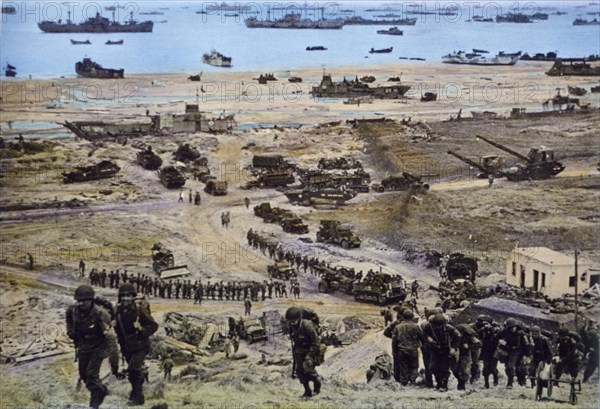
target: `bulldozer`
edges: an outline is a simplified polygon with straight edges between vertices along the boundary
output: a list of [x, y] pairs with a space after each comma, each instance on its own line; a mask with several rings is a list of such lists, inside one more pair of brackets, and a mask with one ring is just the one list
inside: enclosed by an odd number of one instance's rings
[[174, 267], [174, 258], [173, 254], [170, 250], [165, 248], [161, 243], [155, 243], [152, 248], [153, 270], [158, 273], [167, 268]]
[[321, 220], [319, 230], [316, 236], [317, 242], [329, 243], [339, 245], [345, 249], [361, 247], [361, 240], [357, 235], [348, 228], [342, 228], [340, 221], [330, 220]]
[[447, 151], [447, 153], [455, 157], [480, 171], [477, 177], [482, 179], [486, 179], [490, 177], [496, 178], [500, 178], [505, 176], [504, 171], [501, 169], [504, 163], [504, 159], [502, 156], [494, 155], [490, 155], [484, 156], [480, 158], [479, 162], [477, 162], [453, 151]]
[[418, 192], [426, 192], [430, 188], [429, 184], [423, 182], [421, 177], [413, 175], [407, 172], [403, 172], [399, 175], [395, 175], [389, 176], [383, 179], [380, 184], [376, 183], [372, 185], [373, 190], [380, 193], [387, 191], [405, 191], [412, 190]]
[[120, 171], [120, 167], [112, 161], [104, 160], [95, 165], [87, 166], [77, 166], [72, 172], [63, 172], [63, 182], [66, 183], [82, 182], [86, 181], [110, 178], [116, 175]]
[[521, 154], [513, 150], [480, 135], [477, 135], [477, 138], [486, 142], [497, 148], [502, 150], [524, 161], [526, 163], [520, 163], [504, 171], [507, 180], [517, 182], [527, 180], [538, 180], [547, 179], [556, 175], [563, 171], [565, 167], [562, 163], [555, 160], [554, 155], [554, 151], [543, 147], [530, 149], [527, 156]]
[[405, 280], [397, 276], [396, 277], [383, 273], [376, 273], [367, 280], [354, 284], [353, 289], [353, 294], [356, 301], [373, 303], [381, 305], [392, 303], [398, 303], [404, 301], [407, 295]]

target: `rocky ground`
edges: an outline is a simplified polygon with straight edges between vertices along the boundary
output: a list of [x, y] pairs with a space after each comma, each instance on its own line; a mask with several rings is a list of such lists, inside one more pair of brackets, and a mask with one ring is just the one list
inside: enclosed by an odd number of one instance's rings
[[[437, 270], [406, 261], [417, 251], [461, 252], [479, 257], [482, 284], [502, 283], [507, 253], [518, 243], [523, 246], [545, 246], [569, 253], [579, 248], [588, 259], [599, 262], [598, 244], [598, 112], [533, 120], [445, 121], [469, 101], [399, 104], [378, 102], [358, 106], [333, 103], [326, 105], [305, 98], [291, 105], [280, 94], [273, 102], [241, 103], [209, 100], [207, 110], [218, 114], [221, 108], [235, 113], [240, 123], [306, 123], [301, 129], [240, 129], [228, 135], [193, 134], [168, 137], [144, 136], [140, 141], [151, 145], [168, 165], [178, 144], [189, 143], [207, 156], [213, 174], [229, 182], [228, 195], [216, 198], [203, 193], [203, 184], [188, 178], [184, 190], [186, 202], [178, 204], [179, 191], [165, 190], [155, 174], [133, 163], [138, 144], [93, 143], [69, 137], [49, 137], [24, 149], [2, 149], [0, 291], [3, 354], [24, 354], [56, 346], [67, 353], [26, 363], [1, 365], [0, 397], [3, 407], [74, 407], [87, 402], [87, 391], [74, 392], [77, 376], [72, 351], [64, 333], [64, 310], [72, 301], [72, 290], [83, 281], [76, 276], [80, 258], [91, 268], [122, 269], [151, 275], [151, 246], [158, 241], [174, 252], [176, 264], [188, 264], [192, 280], [265, 280], [269, 260], [246, 246], [246, 232], [251, 228], [271, 236], [288, 249], [367, 271], [371, 268], [418, 280], [423, 291], [438, 283]], [[533, 402], [534, 391], [526, 388], [484, 390], [479, 382], [462, 392], [452, 390], [446, 394], [384, 382], [365, 384], [365, 371], [379, 353], [390, 349], [389, 340], [382, 335], [383, 322], [377, 306], [356, 303], [346, 296], [317, 292], [318, 279], [310, 275], [300, 277], [302, 300], [278, 299], [255, 303], [254, 314], [284, 310], [291, 305], [308, 305], [331, 323], [347, 322], [346, 331], [353, 331], [350, 345], [331, 349], [319, 370], [324, 380], [323, 394], [311, 401], [301, 400], [301, 385], [290, 377], [290, 343], [280, 334], [272, 334], [266, 343], [242, 344], [239, 359], [226, 360], [221, 352], [199, 358], [192, 368], [182, 361], [175, 369], [175, 381], [162, 382], [157, 360], [151, 360], [147, 407], [166, 401], [170, 407], [357, 407], [462, 407], [561, 408], [566, 404], [552, 401]], [[318, 158], [348, 155], [362, 161], [374, 182], [399, 171], [430, 175], [430, 192], [412, 200], [408, 193], [363, 193], [336, 210], [320, 210], [290, 205], [278, 190], [241, 190], [249, 176], [245, 168], [256, 153], [282, 153], [300, 166], [316, 166]], [[164, 80], [139, 79], [143, 100], [132, 103], [64, 101], [49, 109], [48, 101], [27, 102], [4, 95], [2, 132], [5, 137], [21, 130], [26, 136], [59, 133], [65, 130], [30, 130], [29, 121], [54, 121], [100, 118], [132, 119], [146, 109], [182, 111], [183, 104], [166, 102], [180, 99], [193, 100], [192, 85], [166, 75]], [[471, 158], [494, 153], [510, 156], [476, 139], [475, 135], [485, 135], [523, 154], [541, 145], [553, 148], [566, 170], [550, 180], [515, 183], [497, 179], [491, 188], [463, 163], [445, 153], [454, 149]], [[314, 242], [320, 219], [331, 218], [347, 222], [364, 239], [361, 248], [350, 250], [298, 240], [299, 236], [284, 233], [279, 226], [264, 223], [252, 213], [253, 206], [266, 201], [298, 213], [309, 226], [309, 236]], [[185, 301], [151, 299], [153, 313], [162, 325], [166, 312], [196, 313], [215, 323], [243, 313], [241, 302], [205, 301], [200, 308]], [[61, 173], [74, 166], [104, 159], [114, 160], [122, 169], [114, 179], [63, 185]], [[393, 117], [397, 122], [356, 129], [345, 123], [334, 127], [315, 127], [319, 122], [366, 117]], [[532, 77], [542, 82], [539, 88], [548, 91], [560, 80], [538, 75], [543, 63], [531, 63], [513, 73], [515, 82]], [[127, 383], [107, 378], [112, 393], [105, 407], [123, 407], [128, 392]], [[598, 407], [597, 377], [579, 395], [579, 408]], [[478, 100], [476, 107], [506, 113], [514, 103], [507, 97], [501, 101]], [[436, 66], [403, 75], [414, 81], [443, 72]], [[438, 294], [428, 289], [420, 298], [420, 306], [433, 306]], [[188, 188], [202, 193], [202, 206], [187, 204]], [[514, 78], [501, 68], [492, 78], [507, 84]], [[470, 68], [458, 68], [458, 79], [465, 81], [476, 75]], [[232, 222], [227, 230], [221, 227], [220, 214], [229, 210]], [[372, 69], [381, 78], [398, 74], [391, 69]], [[34, 255], [34, 270], [26, 270], [26, 253]], [[116, 290], [105, 289], [98, 292], [115, 302]], [[555, 390], [555, 399], [567, 400], [566, 387]], [[319, 71], [301, 73], [306, 78], [319, 78]], [[538, 106], [545, 96], [539, 95], [528, 106]], [[250, 210], [243, 207], [243, 197], [251, 198]], [[227, 81], [249, 77], [237, 73]], [[597, 103], [597, 96], [589, 96], [589, 102]], [[165, 336], [161, 328], [157, 340]]]

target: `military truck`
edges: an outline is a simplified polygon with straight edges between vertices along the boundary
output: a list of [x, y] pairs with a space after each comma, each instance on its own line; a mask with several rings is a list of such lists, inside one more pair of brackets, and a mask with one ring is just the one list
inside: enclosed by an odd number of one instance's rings
[[475, 258], [466, 256], [461, 253], [451, 253], [445, 265], [444, 274], [448, 280], [453, 281], [461, 279], [470, 281], [470, 282], [474, 283], [476, 278], [476, 273], [478, 270], [478, 264]]
[[245, 340], [249, 343], [268, 339], [268, 335], [264, 325], [262, 321], [258, 318], [254, 317], [241, 317], [237, 320], [236, 325], [238, 334], [241, 339]]
[[285, 262], [278, 262], [274, 264], [267, 267], [267, 271], [270, 277], [274, 279], [284, 280], [286, 281], [296, 277], [296, 273], [291, 267], [289, 263], [284, 261]]
[[252, 166], [256, 168], [285, 168], [289, 165], [284, 159], [282, 155], [254, 155], [252, 162]]
[[136, 156], [136, 162], [145, 169], [150, 170], [155, 170], [159, 169], [163, 162], [161, 158], [154, 152], [152, 150], [151, 146], [147, 146], [145, 150], [139, 151]]
[[278, 223], [283, 229], [286, 232], [297, 234], [306, 234], [309, 230], [307, 225], [303, 223], [300, 218], [289, 210], [276, 207], [272, 208], [268, 202], [266, 202], [254, 207], [254, 214], [262, 218], [265, 223]]
[[71, 183], [110, 178], [116, 175], [120, 171], [120, 167], [112, 161], [104, 160], [95, 165], [87, 166], [77, 166], [72, 172], [63, 172], [63, 183]]
[[161, 183], [168, 189], [175, 189], [183, 187], [185, 184], [186, 180], [182, 173], [178, 169], [173, 166], [166, 166], [168, 167], [161, 168], [158, 172]]
[[404, 301], [407, 295], [406, 284], [402, 278], [383, 273], [375, 273], [371, 278], [358, 283], [354, 283], [353, 288], [353, 294], [356, 301], [374, 303], [381, 305], [389, 303], [396, 303]]
[[340, 221], [330, 220], [321, 220], [319, 230], [317, 233], [316, 238], [317, 242], [329, 243], [339, 245], [345, 249], [361, 247], [361, 240], [357, 235], [348, 228], [342, 228]]
[[185, 145], [180, 145], [173, 155], [175, 160], [186, 163], [193, 161], [200, 158], [201, 154], [194, 148], [193, 148], [188, 144], [183, 144]]
[[429, 191], [429, 184], [423, 182], [421, 177], [416, 176], [407, 172], [403, 172], [399, 175], [389, 176], [383, 179], [379, 185], [378, 183], [372, 185], [373, 190], [381, 193], [387, 191], [404, 191], [411, 190], [421, 192]]
[[204, 189], [205, 192], [212, 195], [217, 196], [226, 195], [228, 185], [226, 181], [210, 180], [208, 180]]

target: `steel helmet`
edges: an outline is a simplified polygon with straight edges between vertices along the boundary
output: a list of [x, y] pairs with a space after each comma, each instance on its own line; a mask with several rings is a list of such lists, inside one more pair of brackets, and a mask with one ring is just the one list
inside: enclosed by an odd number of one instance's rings
[[569, 332], [568, 328], [564, 327], [561, 327], [558, 332], [558, 335], [561, 336], [565, 336], [569, 334]]
[[402, 314], [403, 318], [408, 320], [412, 320], [414, 317], [414, 315], [412, 311], [407, 309], [405, 309]]
[[535, 325], [531, 327], [531, 333], [534, 334], [541, 334], [541, 328], [539, 326]]
[[302, 318], [302, 311], [300, 308], [296, 307], [290, 307], [287, 311], [286, 310], [285, 319], [289, 321], [293, 321], [298, 320]]
[[432, 317], [431, 318], [429, 321], [433, 326], [443, 326], [445, 323], [446, 325], [446, 319], [443, 314], [437, 314]]
[[129, 283], [124, 283], [126, 284], [122, 284], [119, 288], [118, 295], [120, 297], [126, 295], [132, 295], [136, 297], [137, 293], [133, 285]]
[[514, 327], [518, 325], [518, 321], [514, 318], [510, 317], [512, 318], [508, 318], [505, 322], [505, 325], [507, 328]]
[[80, 285], [75, 291], [74, 295], [74, 299], [78, 301], [83, 300], [93, 300], [95, 297], [95, 292], [93, 288], [89, 285]]

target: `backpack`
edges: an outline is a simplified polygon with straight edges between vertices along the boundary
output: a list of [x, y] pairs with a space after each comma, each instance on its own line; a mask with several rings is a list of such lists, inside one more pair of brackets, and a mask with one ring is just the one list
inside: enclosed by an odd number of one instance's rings
[[[302, 311], [302, 319], [310, 321], [314, 324], [318, 334], [320, 327], [320, 320], [316, 312], [309, 308], [301, 307]], [[327, 349], [327, 345], [322, 342], [321, 338], [319, 338], [319, 353], [317, 357], [315, 357], [315, 366], [319, 366], [324, 362], [325, 358], [325, 354]]]

